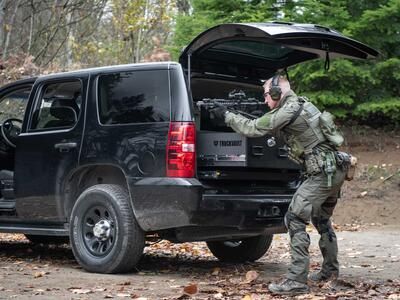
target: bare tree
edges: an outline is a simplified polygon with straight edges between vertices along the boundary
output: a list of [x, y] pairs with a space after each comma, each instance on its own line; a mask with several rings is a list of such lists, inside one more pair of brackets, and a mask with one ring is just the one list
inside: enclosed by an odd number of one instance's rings
[[190, 1], [188, 0], [177, 0], [177, 8], [179, 13], [188, 14], [189, 14], [191, 8]]
[[17, 14], [21, 0], [17, 0], [15, 6], [14, 10], [11, 16], [10, 23], [8, 24], [8, 28], [4, 45], [2, 57], [3, 61], [7, 58], [8, 53], [8, 49], [11, 35], [13, 30], [15, 18]]
[[2, 57], [6, 59], [11, 53], [19, 53], [26, 56], [32, 56], [34, 63], [42, 67], [53, 65], [63, 66], [68, 69], [76, 63], [92, 66], [97, 65], [138, 62], [148, 57], [151, 53], [163, 51], [162, 46], [170, 38], [173, 15], [177, 12], [178, 3], [185, 11], [190, 0], [45, 0], [0, 0], [0, 44], [2, 51]]
[[0, 47], [2, 48], [4, 40], [4, 32], [5, 18], [5, 14], [6, 0], [0, 0]]
[[133, 0], [128, 2], [121, 0], [112, 0], [113, 16], [122, 16], [113, 20], [112, 24], [119, 34], [119, 40], [115, 42], [123, 52], [119, 51], [121, 62], [141, 62], [149, 53], [153, 51], [156, 46], [153, 37], [160, 41], [165, 42], [171, 34], [172, 16], [176, 9], [176, 0]]

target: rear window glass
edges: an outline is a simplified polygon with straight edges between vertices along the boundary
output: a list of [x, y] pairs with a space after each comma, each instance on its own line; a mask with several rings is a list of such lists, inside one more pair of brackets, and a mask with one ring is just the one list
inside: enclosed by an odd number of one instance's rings
[[99, 115], [101, 124], [119, 124], [169, 121], [170, 111], [168, 70], [153, 70], [151, 71], [144, 71], [124, 72], [102, 75], [99, 78], [98, 90], [99, 100]]
[[262, 42], [252, 41], [241, 41], [235, 40], [233, 41], [229, 41], [223, 42], [212, 47], [211, 50], [216, 50], [247, 55], [261, 57], [269, 59], [279, 59], [285, 57], [289, 53], [294, 50], [278, 44], [270, 44]]

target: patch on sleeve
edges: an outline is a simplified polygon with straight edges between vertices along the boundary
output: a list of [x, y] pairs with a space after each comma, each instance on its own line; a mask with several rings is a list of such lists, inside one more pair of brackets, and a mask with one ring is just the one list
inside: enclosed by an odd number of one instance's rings
[[295, 112], [297, 111], [299, 107], [299, 103], [297, 102], [290, 102], [288, 103], [283, 107], [286, 112], [290, 113]]
[[265, 114], [265, 115], [257, 119], [256, 126], [259, 129], [270, 129], [271, 127], [271, 123], [272, 115], [268, 114]]

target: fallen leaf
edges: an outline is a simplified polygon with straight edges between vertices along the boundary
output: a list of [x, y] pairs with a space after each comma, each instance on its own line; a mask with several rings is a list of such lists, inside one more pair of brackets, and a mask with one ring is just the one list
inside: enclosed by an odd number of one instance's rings
[[220, 275], [219, 274], [221, 271], [222, 270], [218, 267], [217, 267], [213, 269], [212, 274], [214, 276]]
[[89, 289], [71, 289], [70, 291], [74, 294], [86, 294], [93, 293], [93, 291]]
[[198, 293], [198, 289], [197, 284], [190, 284], [186, 286], [185, 285], [183, 292], [184, 290], [184, 294], [189, 295], [189, 296], [194, 295]]
[[259, 274], [255, 271], [253, 270], [246, 272], [246, 283], [249, 283], [253, 281], [258, 278]]
[[123, 293], [119, 293], [115, 295], [118, 297], [125, 298], [132, 296], [129, 294]]
[[41, 291], [36, 290], [34, 293], [34, 295], [44, 295], [44, 290], [39, 290]]
[[359, 257], [362, 253], [361, 251], [357, 251], [355, 252], [347, 253], [347, 256], [352, 258]]
[[260, 300], [264, 298], [260, 298], [262, 297], [258, 295], [253, 293], [254, 294], [246, 295], [241, 299], [244, 300]]
[[35, 272], [34, 274], [34, 278], [39, 278], [44, 276], [45, 274], [46, 276], [46, 272], [42, 271], [40, 272]]

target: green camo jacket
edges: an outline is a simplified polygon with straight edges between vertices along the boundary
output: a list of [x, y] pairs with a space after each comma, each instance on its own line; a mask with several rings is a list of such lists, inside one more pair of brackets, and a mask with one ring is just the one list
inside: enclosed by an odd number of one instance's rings
[[[322, 132], [319, 127], [318, 122], [313, 123], [312, 129], [310, 129], [310, 123], [307, 123], [307, 116], [309, 112], [304, 109], [299, 116], [303, 117], [297, 117], [294, 122], [287, 126], [300, 107], [300, 101], [298, 97], [294, 92], [290, 90], [285, 94], [277, 107], [259, 118], [252, 120], [237, 114], [227, 112], [225, 118], [225, 122], [235, 131], [249, 137], [259, 137], [268, 134], [283, 137], [290, 148], [290, 156], [297, 161], [302, 161], [305, 149], [311, 149], [316, 146], [322, 150], [331, 150], [329, 146], [325, 143], [320, 143], [326, 140]], [[318, 117], [320, 113], [318, 109], [308, 102], [307, 107], [311, 107], [316, 117]]]
[[[237, 114], [231, 113], [227, 113], [225, 117], [225, 122], [235, 131], [249, 137], [259, 137], [268, 134], [276, 135], [284, 127], [289, 123], [292, 117], [297, 111], [299, 109], [300, 103], [296, 94], [291, 90], [285, 94], [277, 107], [259, 118], [252, 120]], [[295, 122], [291, 127], [292, 134], [296, 134], [296, 130], [300, 133], [306, 129], [307, 129], [307, 123], [301, 124], [300, 123], [297, 129], [294, 125], [299, 122]]]

